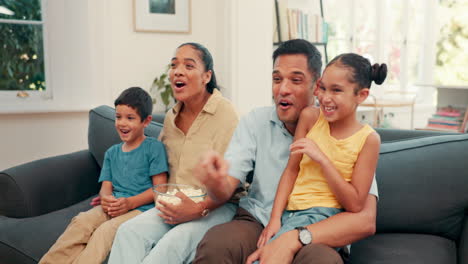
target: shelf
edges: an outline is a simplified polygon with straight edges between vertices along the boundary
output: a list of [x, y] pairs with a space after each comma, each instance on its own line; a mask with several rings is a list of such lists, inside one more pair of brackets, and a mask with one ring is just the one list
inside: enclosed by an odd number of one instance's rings
[[[286, 23], [288, 21], [280, 21], [280, 9], [279, 5], [278, 0], [274, 0], [275, 8], [276, 30], [277, 38], [278, 42], [273, 42], [273, 46], [277, 46], [284, 42], [282, 38], [281, 29], [281, 27], [282, 23]], [[325, 64], [328, 64], [328, 59], [327, 42], [310, 42], [314, 45], [323, 47]], [[320, 16], [322, 20], [321, 21], [326, 24], [323, 20], [324, 18], [323, 4], [322, 0], [319, 1], [320, 11]], [[323, 35], [319, 35], [322, 37], [318, 38], [319, 37], [313, 39], [320, 40], [328, 40], [328, 37], [323, 38]], [[325, 34], [328, 34], [328, 26], [326, 26], [326, 30], [327, 29]], [[322, 30], [319, 31], [323, 34]], [[307, 33], [305, 36], [309, 36]], [[314, 34], [310, 35], [314, 37]], [[305, 27], [306, 29], [309, 27]], [[305, 35], [300, 35], [303, 36]]]

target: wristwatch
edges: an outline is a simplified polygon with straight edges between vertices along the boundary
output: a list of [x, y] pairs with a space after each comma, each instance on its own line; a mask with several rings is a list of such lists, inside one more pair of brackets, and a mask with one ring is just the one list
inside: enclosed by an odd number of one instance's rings
[[306, 227], [302, 226], [294, 228], [297, 229], [299, 232], [298, 236], [299, 240], [303, 246], [310, 244], [312, 241], [312, 234]]
[[201, 213], [202, 218], [203, 217], [204, 217], [208, 215], [210, 211], [208, 208], [206, 208], [202, 203], [204, 202], [201, 202], [197, 204], [201, 207], [202, 210]]
[[205, 209], [201, 212], [201, 216], [204, 217], [208, 215], [210, 211], [207, 207], [206, 209]]

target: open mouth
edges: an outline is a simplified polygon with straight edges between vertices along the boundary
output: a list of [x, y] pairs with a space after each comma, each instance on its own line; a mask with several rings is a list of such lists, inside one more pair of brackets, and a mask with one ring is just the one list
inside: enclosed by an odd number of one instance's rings
[[328, 112], [332, 112], [336, 110], [336, 106], [325, 106], [323, 107], [324, 111], [330, 113]]
[[130, 132], [130, 130], [126, 129], [120, 129], [120, 132], [125, 135], [129, 134]]
[[283, 108], [286, 108], [292, 105], [292, 103], [286, 100], [280, 100], [278, 104]]
[[186, 84], [183, 82], [181, 81], [177, 81], [176, 80], [175, 85], [177, 88], [181, 88], [185, 86]]

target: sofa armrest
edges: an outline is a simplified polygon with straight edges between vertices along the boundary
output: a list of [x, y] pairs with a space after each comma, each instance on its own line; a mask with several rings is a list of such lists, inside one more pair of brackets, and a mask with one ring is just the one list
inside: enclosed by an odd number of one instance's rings
[[88, 150], [84, 150], [68, 154], [38, 160], [7, 169], [0, 173], [0, 215], [17, 218], [37, 216], [67, 207], [98, 193], [99, 187], [98, 180], [100, 168]]

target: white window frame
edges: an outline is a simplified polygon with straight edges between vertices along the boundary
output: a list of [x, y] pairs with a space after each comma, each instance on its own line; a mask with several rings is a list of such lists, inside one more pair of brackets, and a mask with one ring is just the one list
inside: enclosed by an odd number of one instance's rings
[[42, 25], [42, 34], [44, 57], [44, 71], [46, 85], [46, 89], [43, 91], [25, 90], [28, 96], [26, 97], [21, 97], [17, 95], [20, 90], [10, 91], [6, 91], [0, 90], [0, 105], [5, 106], [0, 108], [0, 113], [5, 112], [18, 112], [18, 107], [20, 110], [22, 105], [31, 103], [36, 104], [44, 101], [53, 100], [53, 86], [50, 81], [50, 62], [48, 54], [49, 47], [48, 42], [47, 11], [45, 7], [47, 7], [47, 0], [40, 0], [41, 10], [41, 21], [29, 20], [7, 19], [0, 19], [0, 23], [30, 25]]
[[[419, 67], [417, 83], [409, 83], [408, 78], [409, 69], [408, 68], [408, 39], [409, 1], [402, 1], [403, 6], [402, 25], [401, 30], [403, 37], [401, 47], [400, 67], [401, 71], [398, 85], [386, 85], [392, 89], [404, 91], [408, 91], [410, 86], [425, 86], [433, 84], [433, 77], [435, 58], [435, 33], [433, 29], [435, 28], [434, 19], [431, 19], [435, 12], [434, 11], [437, 4], [436, 0], [423, 1], [424, 5], [424, 25], [422, 29], [423, 33], [423, 38], [420, 42], [422, 46], [421, 49], [422, 54], [419, 58], [418, 67]], [[376, 19], [375, 23], [377, 28], [375, 37], [376, 53], [375, 55], [376, 61], [380, 63], [385, 61], [384, 55], [386, 39], [385, 38], [386, 32], [384, 27], [386, 19], [385, 5], [385, 1], [377, 0], [375, 5]], [[357, 46], [357, 39], [355, 36], [355, 22], [356, 10], [355, 12], [356, 1], [350, 0], [349, 2], [350, 8], [348, 22], [350, 26], [345, 34], [348, 50], [351, 52], [355, 51]], [[344, 41], [340, 38], [336, 38], [337, 41]], [[324, 19], [327, 19], [326, 14]]]

